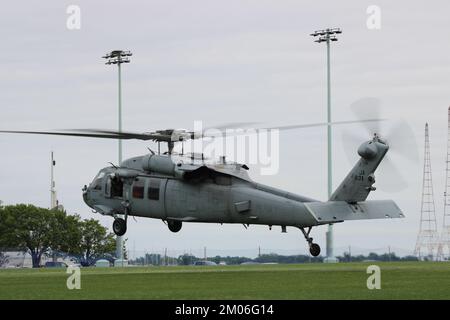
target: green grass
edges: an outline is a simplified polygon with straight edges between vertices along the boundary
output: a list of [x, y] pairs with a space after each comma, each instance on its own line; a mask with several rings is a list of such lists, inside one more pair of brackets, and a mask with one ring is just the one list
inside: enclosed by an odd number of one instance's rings
[[[68, 290], [66, 286], [67, 275], [64, 269], [0, 269], [0, 299], [450, 299], [450, 263], [446, 262], [436, 263], [422, 262], [380, 263], [366, 263], [317, 264], [287, 265], [265, 265], [194, 267], [140, 267], [118, 268], [81, 268], [81, 290]], [[381, 290], [368, 290], [366, 286], [367, 276], [366, 269], [369, 264], [378, 264], [381, 269]]]

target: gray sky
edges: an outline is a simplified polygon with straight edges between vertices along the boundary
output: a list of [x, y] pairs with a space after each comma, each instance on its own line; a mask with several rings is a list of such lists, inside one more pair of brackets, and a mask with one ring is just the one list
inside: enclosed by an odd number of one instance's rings
[[[309, 34], [314, 30], [329, 27], [341, 27], [344, 32], [332, 46], [332, 73], [333, 119], [337, 121], [355, 119], [347, 106], [361, 97], [378, 97], [383, 103], [383, 118], [406, 120], [414, 130], [421, 159], [423, 144], [423, 125], [428, 120], [430, 128], [436, 204], [439, 227], [442, 222], [442, 211], [450, 77], [449, 1], [434, 1], [432, 6], [422, 1], [343, 1], [336, 3], [293, 1], [55, 1], [13, 2], [3, 5], [0, 14], [1, 64], [0, 83], [1, 129], [117, 128], [117, 68], [105, 65], [100, 56], [113, 49], [128, 49], [133, 51], [132, 63], [124, 66], [123, 80], [124, 112], [124, 130], [144, 131], [174, 127], [192, 128], [195, 119], [209, 125], [239, 121], [283, 124], [323, 122], [326, 118], [326, 100], [325, 45], [314, 43]], [[1, 135], [0, 140], [0, 197], [6, 204], [29, 203], [45, 207], [49, 206], [50, 150], [54, 151], [57, 162], [56, 179], [59, 198], [69, 212], [79, 213], [83, 218], [96, 217], [109, 227], [113, 219], [95, 216], [81, 199], [81, 190], [108, 161], [117, 162], [117, 142], [103, 140], [38, 136]], [[197, 250], [205, 246], [218, 249], [283, 249], [305, 254], [306, 244], [298, 230], [288, 229], [288, 234], [281, 234], [279, 229], [252, 226], [247, 231], [241, 226], [185, 224], [179, 234], [173, 234], [157, 219], [129, 219], [128, 243], [140, 250], [169, 248], [181, 250]], [[422, 161], [414, 164], [392, 156], [410, 187], [399, 193], [384, 193], [381, 189], [370, 195], [370, 199], [395, 199], [406, 215], [404, 220], [346, 222], [335, 227], [335, 247], [357, 246], [363, 248], [397, 247], [412, 251], [418, 229], [422, 171]], [[260, 176], [253, 166], [251, 175], [257, 181], [322, 200], [326, 199], [326, 132], [322, 127], [281, 133], [281, 168], [277, 176]], [[340, 182], [351, 168], [341, 144], [342, 127], [334, 130], [334, 186]], [[81, 30], [66, 29], [67, 5], [78, 4], [81, 9]], [[368, 6], [374, 4], [381, 8], [381, 30], [369, 30], [366, 25]], [[142, 142], [124, 142], [124, 157], [145, 154], [147, 145]], [[325, 248], [325, 226], [313, 230], [313, 237]], [[361, 135], [361, 142], [369, 136], [360, 126], [348, 126], [348, 130]], [[378, 187], [390, 182], [378, 180]]]

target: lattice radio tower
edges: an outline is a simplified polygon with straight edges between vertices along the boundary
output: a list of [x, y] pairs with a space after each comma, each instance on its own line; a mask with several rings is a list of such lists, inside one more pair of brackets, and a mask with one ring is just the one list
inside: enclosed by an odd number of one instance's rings
[[450, 106], [448, 112], [448, 129], [447, 146], [446, 169], [446, 177], [444, 197], [444, 210], [442, 230], [439, 249], [439, 258], [442, 260], [450, 258], [450, 164]]
[[423, 175], [423, 185], [421, 205], [421, 211], [420, 228], [416, 243], [415, 251], [415, 255], [421, 260], [428, 257], [432, 260], [435, 260], [437, 256], [439, 245], [439, 236], [437, 231], [437, 227], [433, 189], [432, 178], [430, 154], [430, 148], [428, 127], [428, 123], [426, 123], [425, 128], [424, 164]]

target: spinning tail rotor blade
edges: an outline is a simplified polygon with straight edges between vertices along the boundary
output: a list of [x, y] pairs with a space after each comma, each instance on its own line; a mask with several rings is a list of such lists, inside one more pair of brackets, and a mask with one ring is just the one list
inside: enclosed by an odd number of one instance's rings
[[346, 130], [342, 132], [342, 144], [343, 142], [344, 151], [348, 161], [352, 164], [358, 159], [358, 155], [356, 151], [357, 149], [361, 144], [361, 143], [365, 141], [359, 137], [355, 134], [353, 133], [349, 130]]
[[405, 158], [412, 162], [418, 162], [419, 160], [418, 146], [414, 137], [414, 133], [412, 129], [407, 122], [403, 121], [399, 121], [391, 128], [387, 136], [387, 140], [389, 145], [392, 152]]
[[[380, 126], [380, 122], [364, 123], [364, 127], [368, 132], [370, 137], [375, 134], [379, 135], [382, 139], [386, 140], [389, 146], [389, 152], [381, 163], [376, 173], [377, 186], [382, 190], [389, 192], [399, 192], [408, 187], [407, 182], [401, 173], [402, 169], [395, 164], [405, 160], [405, 159], [412, 163], [416, 163], [419, 159], [417, 145], [413, 131], [406, 121], [402, 120], [398, 121], [391, 121], [385, 122], [390, 129], [386, 130]], [[369, 117], [380, 117], [380, 100], [376, 98], [363, 98], [352, 104], [350, 108], [358, 118]], [[343, 131], [342, 136], [344, 149], [350, 161], [354, 163], [357, 148], [368, 138], [359, 138], [348, 131]], [[398, 160], [399, 155], [403, 160]], [[387, 134], [382, 134], [387, 131]]]
[[[350, 105], [350, 109], [359, 120], [366, 118], [380, 119], [380, 109], [381, 103], [379, 99], [371, 97], [366, 97], [368, 98], [363, 98], [356, 101]], [[380, 129], [380, 122], [373, 122], [369, 123], [366, 123], [364, 127], [365, 127], [369, 134], [372, 135], [375, 133], [379, 133]]]
[[398, 167], [392, 159], [388, 153], [378, 167], [376, 174], [376, 185], [382, 190], [386, 192], [399, 192], [407, 188], [408, 184], [401, 173]]

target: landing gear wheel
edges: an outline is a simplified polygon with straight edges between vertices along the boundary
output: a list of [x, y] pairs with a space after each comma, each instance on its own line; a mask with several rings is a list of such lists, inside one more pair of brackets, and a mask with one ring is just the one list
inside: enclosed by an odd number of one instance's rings
[[321, 249], [319, 245], [315, 243], [310, 243], [310, 251], [311, 255], [315, 257], [319, 255], [321, 251]]
[[125, 234], [127, 229], [127, 225], [125, 220], [121, 218], [116, 218], [113, 223], [113, 230], [114, 232], [117, 236], [121, 236]]
[[173, 220], [168, 220], [167, 223], [169, 230], [175, 233], [181, 230], [182, 226], [182, 222], [181, 221]]
[[305, 239], [308, 243], [310, 251], [310, 254], [315, 257], [319, 255], [321, 251], [321, 249], [319, 245], [315, 243], [313, 243], [313, 238], [309, 236], [309, 235], [311, 231], [312, 227], [308, 227], [307, 231], [306, 229], [302, 227], [299, 227], [299, 228], [302, 232], [305, 238]]

